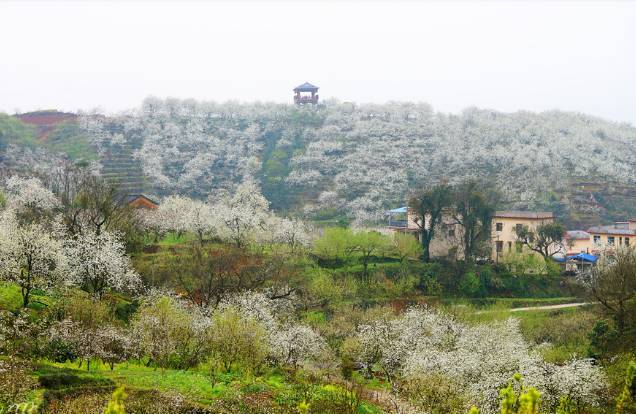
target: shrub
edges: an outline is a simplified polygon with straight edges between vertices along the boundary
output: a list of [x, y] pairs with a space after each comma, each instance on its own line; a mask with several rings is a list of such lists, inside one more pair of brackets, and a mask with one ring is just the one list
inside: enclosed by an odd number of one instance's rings
[[212, 318], [212, 333], [210, 341], [211, 352], [215, 361], [219, 363], [226, 372], [230, 371], [234, 365], [238, 364], [250, 370], [258, 368], [264, 361], [268, 353], [266, 333], [262, 326], [252, 318], [244, 316], [232, 308], [228, 308], [214, 314]]
[[31, 375], [31, 368], [28, 362], [15, 358], [10, 358], [5, 360], [0, 360], [0, 412], [5, 408], [13, 404], [18, 404], [23, 402], [27, 397], [28, 392], [37, 387], [37, 383]]
[[449, 377], [439, 374], [434, 373], [427, 375], [420, 375], [411, 377], [401, 382], [399, 388], [400, 394], [409, 400], [411, 404], [425, 412], [433, 414], [441, 414], [462, 413], [466, 404], [465, 396], [461, 392], [461, 387]]
[[104, 409], [104, 414], [124, 414], [126, 413], [124, 404], [124, 400], [127, 398], [127, 394], [124, 392], [124, 388], [120, 387], [113, 392], [111, 399], [108, 404], [105, 410]]

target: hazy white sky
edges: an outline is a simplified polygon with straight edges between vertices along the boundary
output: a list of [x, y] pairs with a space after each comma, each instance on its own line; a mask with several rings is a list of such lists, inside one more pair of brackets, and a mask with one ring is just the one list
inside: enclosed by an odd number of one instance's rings
[[305, 81], [319, 85], [321, 98], [336, 97], [344, 101], [381, 102], [389, 100], [427, 101], [438, 111], [456, 112], [470, 105], [504, 111], [561, 109], [579, 111], [615, 120], [636, 123], [636, 2], [403, 2], [243, 2], [67, 2], [0, 2], [0, 111], [10, 112], [49, 108], [68, 110], [100, 108], [109, 112], [135, 107], [148, 95], [223, 101], [231, 99], [291, 102], [293, 87]]

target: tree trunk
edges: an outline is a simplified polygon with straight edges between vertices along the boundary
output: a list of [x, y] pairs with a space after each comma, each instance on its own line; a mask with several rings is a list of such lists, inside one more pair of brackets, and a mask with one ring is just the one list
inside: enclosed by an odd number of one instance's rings
[[23, 306], [23, 308], [27, 308], [29, 303], [30, 293], [31, 289], [29, 288], [22, 288]]

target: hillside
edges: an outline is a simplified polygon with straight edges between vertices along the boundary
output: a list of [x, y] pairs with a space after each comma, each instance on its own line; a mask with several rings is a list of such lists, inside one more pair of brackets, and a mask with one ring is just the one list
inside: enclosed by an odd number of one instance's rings
[[201, 102], [149, 98], [137, 109], [118, 116], [77, 116], [60, 112], [46, 111], [0, 118], [0, 147], [3, 169], [23, 170], [31, 163], [39, 166], [56, 154], [73, 159], [99, 160], [103, 174], [119, 184], [128, 192], [147, 192], [159, 196], [178, 193], [203, 198], [231, 188], [248, 177], [259, 182], [273, 208], [321, 219], [343, 218], [369, 220], [381, 219], [383, 210], [404, 204], [409, 193], [420, 186], [443, 181], [456, 182], [468, 178], [481, 178], [499, 187], [504, 194], [505, 208], [553, 210], [571, 226], [581, 228], [609, 220], [621, 220], [636, 215], [636, 128], [581, 114], [554, 111], [541, 113], [522, 112], [506, 113], [472, 108], [455, 115], [434, 112], [428, 104], [396, 103], [370, 105], [330, 102], [315, 108], [300, 108], [289, 105], [259, 103], [249, 104]]
[[348, 103], [329, 102], [317, 108], [298, 108], [290, 105], [217, 103], [149, 98], [138, 110], [121, 117], [86, 119], [85, 129], [101, 150], [116, 148], [131, 152], [142, 168], [150, 191], [159, 195], [177, 193], [200, 197], [231, 187], [246, 177], [257, 178], [274, 208], [299, 212], [326, 219], [343, 213], [351, 218], [378, 219], [386, 208], [402, 205], [410, 191], [417, 187], [442, 180], [455, 182], [468, 178], [482, 178], [497, 185], [503, 192], [507, 208], [551, 209], [572, 225], [583, 226], [610, 219], [622, 219], [636, 214], [636, 148], [636, 128], [581, 114], [555, 111], [540, 113], [523, 112], [507, 113], [470, 108], [457, 115], [436, 113], [427, 104], [391, 103], [383, 105], [356, 105]]

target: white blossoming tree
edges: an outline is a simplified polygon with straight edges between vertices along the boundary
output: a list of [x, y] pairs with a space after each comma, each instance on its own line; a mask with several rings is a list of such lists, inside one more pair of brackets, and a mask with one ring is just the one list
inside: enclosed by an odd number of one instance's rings
[[59, 201], [52, 191], [43, 186], [42, 182], [37, 178], [24, 178], [17, 176], [12, 176], [6, 180], [6, 195], [9, 207], [13, 208], [19, 215], [27, 215], [36, 218], [43, 213], [52, 211], [55, 208], [60, 206]]
[[0, 277], [7, 281], [14, 282], [20, 286], [24, 307], [27, 307], [31, 299], [31, 294], [34, 289], [47, 289], [63, 285], [66, 267], [66, 258], [64, 254], [62, 242], [52, 236], [44, 226], [38, 223], [19, 223], [14, 210], [9, 209], [0, 214]]
[[234, 243], [238, 247], [242, 247], [246, 246], [248, 242], [256, 238], [256, 234], [260, 232], [266, 231], [265, 225], [269, 216], [269, 202], [263, 197], [258, 188], [253, 182], [247, 181], [238, 186], [235, 192], [220, 202], [218, 209], [221, 219], [225, 225], [225, 231], [227, 239]]
[[88, 232], [77, 235], [67, 241], [65, 250], [68, 256], [69, 274], [69, 281], [92, 295], [96, 299], [100, 299], [107, 289], [122, 290], [133, 290], [139, 286], [141, 281], [139, 276], [133, 268], [130, 259], [125, 253], [125, 248], [117, 234], [103, 231], [99, 234]]
[[380, 321], [359, 327], [357, 338], [361, 344], [359, 358], [360, 362], [368, 366], [379, 365], [390, 380], [426, 377], [432, 375], [448, 378], [473, 402], [479, 405], [484, 413], [497, 413], [499, 402], [499, 392], [517, 372], [523, 375], [524, 383], [541, 391], [544, 405], [552, 410], [558, 405], [560, 398], [576, 399], [580, 407], [598, 405], [597, 394], [607, 385], [602, 369], [586, 359], [573, 359], [561, 366], [545, 362], [524, 340], [517, 320], [511, 319], [501, 322], [471, 326], [461, 324], [444, 315], [424, 309], [413, 308], [398, 318]]

